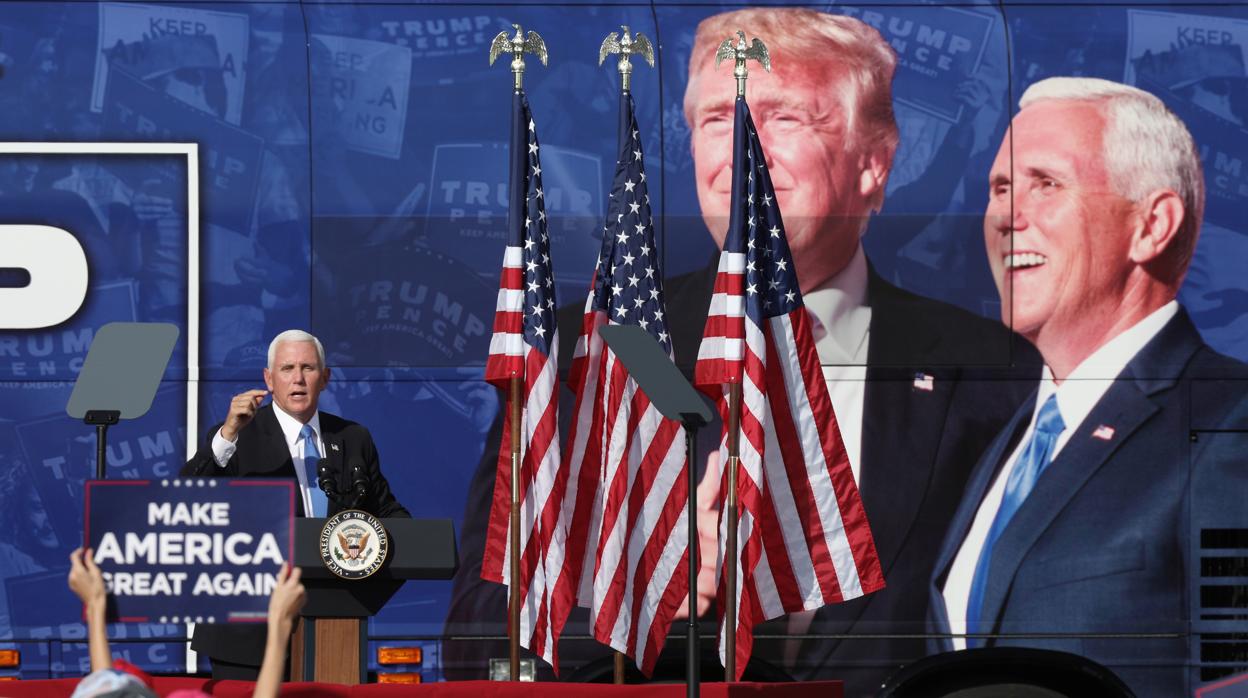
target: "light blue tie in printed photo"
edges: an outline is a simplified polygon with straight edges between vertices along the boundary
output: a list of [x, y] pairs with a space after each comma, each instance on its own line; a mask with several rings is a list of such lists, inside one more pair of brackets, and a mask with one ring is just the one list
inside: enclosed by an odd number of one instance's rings
[[[1035, 430], [1009, 476], [1000, 506], [982, 548], [972, 581], [966, 614], [967, 633], [987, 632], [987, 628], [980, 628], [980, 616], [987, 585], [993, 547], [1016, 512], [1020, 507], [1051, 460], [1056, 441], [1065, 428], [1056, 399], [1056, 395], [1051, 395], [1043, 405], [1037, 418]], [[984, 646], [984, 639], [967, 637], [967, 648]]]

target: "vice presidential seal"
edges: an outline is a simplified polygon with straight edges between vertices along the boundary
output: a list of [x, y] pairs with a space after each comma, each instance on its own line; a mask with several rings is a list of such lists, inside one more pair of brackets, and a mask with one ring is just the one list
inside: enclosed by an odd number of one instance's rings
[[389, 551], [389, 536], [377, 517], [360, 510], [345, 510], [326, 520], [319, 539], [320, 555], [324, 564], [333, 574], [346, 579], [360, 579], [368, 577], [375, 573], [385, 561]]

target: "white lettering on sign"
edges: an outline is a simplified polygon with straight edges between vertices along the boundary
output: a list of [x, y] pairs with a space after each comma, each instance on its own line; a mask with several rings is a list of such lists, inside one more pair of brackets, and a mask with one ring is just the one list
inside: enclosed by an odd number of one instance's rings
[[280, 565], [283, 561], [281, 551], [272, 533], [264, 533], [257, 543], [251, 533], [237, 532], [232, 534], [195, 532], [166, 531], [157, 533], [149, 532], [142, 535], [132, 532], [125, 533], [120, 542], [114, 532], [107, 532], [102, 537], [95, 555], [96, 562], [109, 562], [121, 565], [133, 565], [139, 562], [164, 565], [220, 565], [226, 562], [235, 565], [256, 565], [268, 562]]
[[69, 319], [83, 306], [88, 286], [88, 267], [85, 251], [77, 239], [65, 229], [43, 225], [0, 225], [0, 267], [25, 269], [31, 278], [27, 286], [19, 288], [0, 288], [0, 330], [23, 329], [37, 329], [55, 326]]

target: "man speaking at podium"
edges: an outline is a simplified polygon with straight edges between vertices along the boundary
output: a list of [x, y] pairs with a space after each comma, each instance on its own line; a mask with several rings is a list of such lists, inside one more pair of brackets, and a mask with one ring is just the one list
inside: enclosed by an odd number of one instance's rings
[[[286, 330], [275, 337], [268, 348], [268, 363], [262, 374], [267, 388], [248, 390], [232, 397], [226, 420], [208, 431], [205, 443], [181, 470], [180, 475], [195, 477], [230, 477], [295, 478], [301, 491], [295, 510], [299, 516], [325, 517], [347, 508], [361, 509], [379, 517], [410, 517], [410, 513], [396, 500], [380, 470], [378, 454], [369, 431], [361, 425], [318, 410], [318, 400], [330, 377], [322, 344], [315, 336], [300, 330]], [[213, 678], [255, 680], [265, 645], [265, 628], [242, 625], [197, 625], [191, 648], [212, 658]], [[272, 403], [260, 407], [266, 395], [272, 393]]]

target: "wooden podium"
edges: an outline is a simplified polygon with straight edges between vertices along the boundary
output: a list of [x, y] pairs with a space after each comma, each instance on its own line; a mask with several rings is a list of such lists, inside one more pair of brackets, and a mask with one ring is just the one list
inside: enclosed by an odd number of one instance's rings
[[325, 518], [298, 518], [296, 522], [294, 564], [301, 569], [307, 600], [291, 644], [290, 681], [315, 681], [351, 685], [365, 683], [367, 678], [367, 619], [376, 614], [408, 579], [451, 579], [456, 569], [458, 561], [453, 522], [448, 519], [425, 519], [390, 518], [380, 520], [390, 536], [390, 557], [380, 570], [367, 579], [351, 580], [338, 577], [325, 568], [319, 554], [319, 539]]

